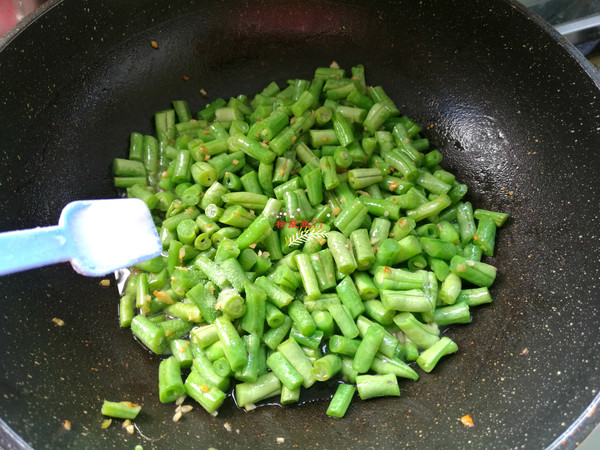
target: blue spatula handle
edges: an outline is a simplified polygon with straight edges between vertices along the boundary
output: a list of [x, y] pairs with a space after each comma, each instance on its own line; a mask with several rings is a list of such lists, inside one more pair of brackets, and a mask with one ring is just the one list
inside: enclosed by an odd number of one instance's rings
[[41, 228], [37, 228], [0, 233], [0, 275], [4, 275], [66, 261], [72, 257], [72, 252], [68, 241], [64, 235], [64, 230], [60, 225]]

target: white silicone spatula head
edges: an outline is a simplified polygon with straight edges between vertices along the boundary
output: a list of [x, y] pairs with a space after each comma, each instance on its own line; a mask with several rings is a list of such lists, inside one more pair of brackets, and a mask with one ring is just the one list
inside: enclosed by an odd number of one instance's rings
[[89, 276], [102, 276], [121, 268], [128, 267], [159, 255], [163, 248], [149, 210], [141, 200], [136, 199], [79, 200], [71, 203], [63, 209], [58, 226], [0, 233], [0, 275], [11, 273], [60, 262], [69, 261], [78, 273]]

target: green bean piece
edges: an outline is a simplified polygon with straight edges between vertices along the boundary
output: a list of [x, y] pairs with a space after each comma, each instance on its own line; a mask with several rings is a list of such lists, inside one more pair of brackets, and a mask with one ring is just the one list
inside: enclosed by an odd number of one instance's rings
[[302, 178], [298, 177], [294, 177], [286, 182], [274, 188], [274, 193], [277, 199], [282, 200], [285, 192], [291, 192], [304, 187], [303, 183]]
[[285, 153], [284, 155], [277, 158], [273, 172], [273, 177], [272, 182], [275, 184], [279, 184], [287, 182], [289, 179], [292, 171], [296, 162], [295, 156], [293, 154]]
[[313, 365], [312, 374], [317, 381], [326, 381], [332, 378], [341, 371], [342, 367], [342, 361], [340, 357], [336, 355], [332, 354], [327, 354], [321, 358], [316, 361]]
[[396, 311], [385, 306], [380, 300], [372, 299], [364, 302], [365, 314], [378, 323], [382, 325], [389, 325], [393, 324], [393, 318], [396, 314]]
[[346, 338], [353, 339], [359, 335], [359, 331], [352, 317], [352, 315], [347, 308], [345, 308], [342, 304], [330, 303], [326, 306], [328, 311], [332, 316], [336, 324], [342, 333]]
[[490, 257], [494, 255], [495, 238], [497, 225], [493, 218], [485, 215], [482, 215], [478, 221], [476, 233], [473, 237], [473, 241], [482, 251], [484, 255]]
[[[403, 351], [403, 347], [399, 342], [397, 338], [386, 331], [384, 335], [383, 339], [379, 348], [380, 353], [391, 358], [394, 357]], [[369, 327], [376, 323], [362, 315], [356, 319], [356, 324], [359, 331], [361, 337], [365, 335]]]
[[450, 262], [450, 270], [461, 278], [472, 283], [482, 287], [489, 287], [494, 281], [498, 270], [495, 267], [488, 264], [472, 260], [468, 260], [460, 255], [456, 255]]
[[151, 322], [146, 316], [139, 314], [133, 318], [130, 326], [133, 333], [143, 344], [153, 352], [157, 354], [161, 354], [166, 350], [167, 343], [164, 330], [157, 325]]
[[[237, 259], [241, 252], [239, 248], [234, 240], [225, 237], [217, 244], [217, 248], [213, 259], [215, 263], [220, 263], [226, 260], [231, 259]], [[243, 282], [240, 286], [238, 283], [237, 289], [242, 290]]]
[[130, 136], [129, 159], [133, 161], [142, 161], [144, 152], [144, 137], [142, 134], [135, 132], [131, 132]]
[[213, 367], [216, 373], [220, 376], [225, 377], [229, 377], [232, 373], [232, 371], [229, 363], [227, 359], [223, 356], [213, 361]]
[[354, 141], [354, 133], [352, 125], [349, 119], [343, 114], [338, 109], [333, 114], [333, 118], [332, 116], [334, 130], [338, 140], [341, 145], [346, 146]]
[[198, 269], [208, 277], [214, 284], [220, 288], [223, 288], [229, 286], [229, 283], [225, 275], [212, 260], [204, 256], [200, 255], [194, 261], [194, 267]]
[[184, 319], [178, 318], [173, 318], [175, 319], [164, 320], [158, 323], [158, 326], [165, 331], [165, 337], [167, 340], [170, 349], [170, 342], [173, 340], [182, 338], [188, 335], [193, 326], [193, 323]]
[[[325, 146], [322, 148], [324, 156], [332, 156], [336, 166], [336, 168], [342, 169], [346, 169], [350, 167], [353, 161], [351, 156], [346, 147], [342, 146]], [[334, 149], [333, 153], [329, 153], [330, 148]]]
[[437, 224], [431, 223], [421, 225], [415, 229], [415, 233], [420, 237], [433, 238], [435, 239], [439, 237], [440, 232]]
[[468, 289], [462, 289], [457, 298], [456, 303], [465, 303], [469, 306], [476, 306], [487, 303], [491, 303], [492, 299], [489, 291], [487, 287], [480, 287], [482, 288]]
[[394, 238], [395, 240], [400, 241], [405, 238], [415, 229], [416, 223], [414, 219], [403, 217], [396, 221], [391, 229], [389, 234], [390, 238]]
[[118, 188], [128, 188], [134, 185], [140, 185], [147, 186], [147, 180], [145, 176], [143, 177], [114, 177], [113, 182], [114, 180], [114, 186]]
[[283, 155], [287, 151], [292, 147], [297, 138], [295, 131], [292, 127], [284, 127], [274, 138], [270, 140], [268, 144], [269, 148], [279, 156]]
[[369, 274], [365, 272], [356, 272], [352, 275], [353, 277], [354, 283], [357, 290], [361, 299], [364, 301], [370, 300], [375, 298], [379, 295], [379, 291], [375, 284], [373, 280]]
[[205, 321], [209, 323], [213, 323], [217, 316], [215, 308], [217, 302], [215, 298], [209, 290], [205, 288], [202, 284], [199, 283], [187, 291], [186, 295], [198, 308]]
[[364, 305], [357, 289], [350, 275], [346, 275], [336, 286], [336, 291], [342, 304], [347, 308], [353, 318], [357, 317], [364, 312]]
[[361, 195], [359, 199], [368, 209], [369, 213], [378, 217], [388, 218], [392, 220], [399, 220], [400, 208], [397, 203], [392, 200], [375, 198], [367, 196]]
[[265, 319], [270, 328], [277, 328], [282, 325], [285, 321], [286, 315], [278, 308], [270, 302], [265, 302]]
[[402, 248], [399, 242], [396, 239], [388, 238], [382, 241], [377, 251], [375, 260], [373, 264], [373, 268], [384, 266], [393, 266]]
[[327, 238], [327, 243], [337, 267], [340, 272], [344, 274], [352, 273], [358, 266], [354, 256], [351, 243], [342, 233], [334, 231], [329, 231]]
[[312, 317], [308, 311], [307, 311], [302, 302], [295, 300], [288, 305], [287, 310], [288, 314], [303, 335], [308, 336], [312, 335], [316, 331], [316, 326]]
[[458, 346], [449, 337], [444, 337], [420, 354], [420, 355], [417, 359], [417, 363], [422, 370], [428, 373], [432, 371], [442, 357], [455, 352], [458, 350]]
[[252, 409], [254, 404], [260, 401], [281, 394], [281, 383], [276, 375], [272, 372], [269, 372], [257, 378], [256, 382], [248, 382], [240, 383], [235, 386], [235, 397], [238, 406], [246, 408]]
[[303, 376], [299, 373], [287, 359], [278, 350], [270, 354], [267, 359], [267, 365], [279, 379], [283, 386], [284, 386], [291, 390], [295, 390], [301, 386], [304, 380]]
[[435, 342], [439, 341], [439, 330], [435, 327], [421, 323], [416, 319], [414, 315], [409, 312], [403, 312], [394, 317], [394, 321], [406, 336], [411, 341], [421, 349], [426, 349], [432, 346]]
[[439, 296], [444, 304], [451, 305], [455, 303], [458, 296], [461, 290], [462, 286], [461, 279], [454, 273], [450, 273], [443, 282], [439, 292]]
[[246, 295], [245, 304], [246, 302], [246, 313], [243, 315], [241, 323], [241, 328], [248, 333], [254, 333], [259, 337], [261, 337], [264, 331], [264, 326], [266, 311], [266, 304], [265, 306], [266, 294], [262, 290], [253, 284], [246, 281], [244, 288]]
[[341, 355], [348, 356], [354, 356], [356, 353], [361, 341], [357, 339], [350, 339], [340, 335], [332, 335], [329, 341], [329, 350], [334, 353]]
[[315, 330], [312, 334], [308, 335], [303, 334], [298, 327], [297, 323], [293, 323], [289, 333], [290, 337], [297, 341], [300, 345], [306, 347], [310, 348], [315, 349], [322, 345], [322, 340], [325, 334], [320, 330]]
[[427, 260], [429, 266], [434, 273], [436, 277], [439, 281], [443, 281], [446, 279], [450, 272], [449, 264], [445, 261], [437, 258], [428, 257]]
[[333, 258], [329, 249], [327, 248], [310, 255], [311, 264], [317, 279], [320, 291], [325, 291], [336, 286], [335, 267]]
[[118, 158], [113, 158], [113, 172], [115, 176], [122, 177], [146, 177], [146, 169], [144, 165], [141, 161], [137, 160], [126, 159]]
[[374, 134], [384, 123], [391, 115], [391, 112], [381, 103], [374, 103], [372, 107], [370, 108], [366, 117], [363, 122], [364, 127], [369, 133]]
[[299, 387], [293, 390], [288, 389], [285, 385], [282, 385], [280, 401], [281, 405], [287, 405], [297, 403], [299, 400], [301, 392], [301, 388]]
[[481, 209], [476, 209], [473, 214], [475, 219], [480, 220], [484, 217], [492, 218], [497, 227], [501, 227], [505, 223], [508, 218], [508, 214], [499, 212], [492, 211]]
[[219, 337], [216, 326], [214, 324], [210, 324], [199, 327], [193, 328], [190, 333], [190, 340], [193, 344], [192, 351], [194, 350], [194, 346], [198, 346], [200, 348], [205, 348], [219, 341]]
[[329, 404], [327, 409], [326, 414], [332, 417], [342, 418], [346, 413], [349, 406], [356, 391], [356, 387], [349, 384], [339, 384], [333, 397]]
[[184, 384], [186, 394], [193, 398], [195, 400], [210, 414], [215, 413], [222, 404], [226, 397], [226, 394], [221, 390], [214, 386], [209, 386], [206, 381], [201, 375], [194, 371], [191, 371]]
[[354, 251], [355, 259], [357, 263], [357, 270], [366, 270], [372, 266], [376, 259], [367, 228], [361, 228], [353, 231], [350, 235], [350, 239]]
[[334, 221], [334, 225], [347, 237], [349, 237], [351, 233], [359, 228], [368, 214], [368, 208], [357, 198], [347, 204], [346, 204]]
[[313, 366], [309, 359], [304, 352], [299, 344], [294, 339], [290, 338], [278, 345], [277, 351], [282, 354], [293, 367], [303, 378], [302, 384], [306, 389], [313, 385], [316, 381], [312, 373]]
[[236, 291], [243, 293], [245, 290], [245, 284], [247, 283], [248, 279], [245, 272], [236, 258], [234, 257], [223, 260], [220, 264], [220, 267], [224, 274], [227, 279]]
[[134, 420], [138, 415], [141, 409], [141, 406], [133, 403], [124, 401], [122, 402], [113, 402], [106, 400], [104, 400], [102, 405], [101, 412], [103, 415], [115, 418], [126, 419]]
[[345, 382], [351, 383], [355, 383], [357, 374], [352, 367], [352, 358], [347, 356], [343, 356], [342, 359], [342, 368], [341, 373]]
[[142, 161], [146, 169], [147, 173], [151, 174], [155, 174], [158, 170], [159, 150], [159, 144], [158, 140], [154, 137], [146, 134], [143, 138], [143, 146]]
[[[246, 166], [245, 152], [241, 151], [234, 151], [230, 153], [223, 153], [210, 158], [207, 162], [217, 170], [217, 179], [222, 179], [225, 173], [229, 172], [232, 173], [239, 171]], [[238, 138], [236, 137], [238, 136], [230, 138], [233, 139]]]
[[126, 328], [130, 327], [132, 321], [135, 315], [135, 298], [131, 295], [126, 294], [120, 298], [119, 307], [119, 320], [121, 328]]
[[364, 400], [371, 398], [383, 396], [400, 396], [400, 391], [396, 376], [391, 373], [381, 375], [360, 375], [356, 376], [356, 380], [357, 388], [360, 398]]
[[407, 154], [400, 149], [393, 148], [382, 153], [384, 160], [399, 173], [403, 175], [404, 179], [410, 181], [414, 181], [419, 184], [420, 177], [419, 172], [415, 163]]
[[460, 236], [457, 230], [450, 222], [446, 221], [441, 221], [436, 224], [439, 232], [439, 239], [452, 244], [458, 245], [460, 241]]
[[[271, 164], [277, 155], [266, 147], [263, 147], [260, 143], [242, 135], [230, 136], [227, 141], [230, 152], [243, 152], [247, 155], [265, 164]], [[249, 132], [253, 132], [251, 128]]]
[[439, 326], [445, 326], [458, 323], [462, 324], [471, 322], [471, 316], [469, 306], [465, 301], [448, 306], [440, 307], [436, 308], [433, 318], [433, 322]]
[[172, 402], [185, 393], [184, 385], [181, 377], [181, 373], [179, 361], [174, 357], [170, 357], [161, 361], [159, 368], [159, 398], [162, 403], [168, 403]]
[[419, 350], [417, 346], [409, 339], [405, 337], [405, 346], [406, 350], [405, 359], [408, 361], [416, 361], [419, 355]]
[[311, 256], [302, 253], [295, 256], [295, 261], [301, 276], [302, 282], [307, 295], [310, 300], [315, 299], [319, 297], [321, 293], [318, 279], [311, 262]]
[[137, 198], [142, 200], [147, 205], [149, 209], [154, 209], [158, 204], [158, 200], [151, 190], [148, 189], [145, 185], [141, 184], [135, 184], [127, 188], [127, 197], [132, 198]]
[[262, 340], [269, 349], [275, 350], [279, 344], [283, 341], [290, 331], [293, 323], [292, 319], [285, 315], [284, 322], [280, 326], [275, 328], [271, 328], [264, 333], [262, 337]]
[[273, 173], [273, 165], [269, 164], [260, 163], [257, 174], [257, 180], [261, 191], [260, 193], [264, 194], [271, 198], [274, 197], [273, 185], [272, 181]]
[[413, 368], [397, 357], [391, 357], [391, 358], [381, 354], [376, 354], [371, 365], [371, 370], [380, 375], [388, 374], [392, 374], [397, 377], [408, 378], [417, 381], [419, 376]]
[[278, 265], [273, 272], [269, 274], [268, 278], [276, 284], [288, 289], [295, 291], [301, 283], [301, 281], [299, 273], [285, 265]]
[[377, 252], [381, 244], [388, 236], [390, 232], [391, 224], [389, 220], [378, 217], [375, 217], [373, 221], [369, 232], [370, 242], [373, 248], [373, 252]]
[[381, 301], [386, 308], [397, 311], [420, 312], [426, 312], [434, 309], [435, 305], [422, 289], [412, 289], [408, 290], [381, 290]]
[[260, 238], [269, 230], [271, 226], [269, 221], [266, 217], [259, 216], [251, 223], [245, 231], [237, 237], [236, 242], [241, 251], [253, 244], [260, 242]]
[[222, 196], [230, 191], [220, 183], [216, 182], [207, 189], [200, 203], [200, 208], [206, 210], [209, 204], [214, 204], [217, 206], [222, 206], [223, 202]]
[[317, 329], [322, 331], [325, 338], [329, 338], [334, 332], [335, 324], [331, 315], [328, 311], [312, 311], [311, 315], [315, 323]]
[[221, 241], [225, 239], [234, 239], [240, 236], [242, 232], [241, 228], [233, 227], [225, 227], [219, 229], [211, 235], [211, 240], [214, 245], [218, 246]]
[[[204, 354], [212, 363], [220, 358], [225, 357], [224, 347], [221, 341], [217, 341], [209, 346], [204, 350]], [[202, 353], [197, 351], [197, 356]]]
[[440, 239], [436, 239], [427, 237], [420, 237], [419, 242], [421, 247], [429, 256], [449, 261], [458, 253], [458, 249], [456, 245], [452, 243], [446, 242]]
[[384, 329], [379, 325], [371, 325], [367, 330], [356, 351], [353, 362], [353, 369], [358, 373], [366, 373], [370, 368], [374, 357], [378, 350], [384, 335]]
[[317, 166], [306, 174], [302, 176], [302, 178], [306, 187], [306, 191], [308, 199], [311, 205], [314, 206], [321, 204], [323, 200], [323, 187], [321, 170]]
[[[242, 336], [248, 357], [246, 366], [234, 374], [235, 378], [240, 381], [252, 383], [256, 382], [259, 376], [261, 370], [262, 360], [261, 354], [264, 349], [260, 344], [260, 337], [255, 333], [253, 333]], [[266, 369], [266, 357], [264, 364]]]
[[324, 186], [326, 190], [331, 190], [336, 188], [340, 183], [338, 175], [336, 171], [336, 166], [335, 161], [332, 156], [323, 156], [320, 160], [319, 166], [322, 173], [322, 177]]
[[460, 240], [462, 245], [465, 245], [471, 241], [476, 233], [476, 226], [474, 221], [473, 210], [472, 206], [470, 202], [466, 202], [464, 203], [459, 203], [457, 210], [457, 219], [459, 226]]
[[230, 363], [232, 371], [237, 371], [244, 367], [247, 362], [247, 356], [243, 342], [236, 329], [228, 318], [222, 316], [216, 318], [214, 323], [216, 327], [219, 339], [224, 345], [225, 355]]
[[286, 306], [293, 300], [293, 296], [291, 295], [284, 289], [277, 285], [267, 278], [263, 276], [256, 279], [255, 284], [265, 292], [267, 296], [267, 300], [272, 303], [279, 308], [282, 308]]
[[176, 228], [177, 232], [177, 237], [179, 241], [183, 244], [190, 244], [194, 243], [198, 229], [195, 221], [191, 219], [185, 219], [178, 223]]
[[[220, 291], [214, 308], [223, 313], [223, 315], [230, 319], [237, 319], [242, 317], [246, 311], [245, 299], [234, 289], [227, 288]], [[244, 278], [247, 279], [244, 274]]]
[[189, 322], [201, 322], [202, 318], [198, 307], [189, 303], [177, 302], [163, 308], [163, 310], [166, 314], [183, 319]]
[[446, 208], [451, 205], [451, 201], [447, 194], [440, 194], [439, 196], [432, 200], [422, 204], [415, 208], [410, 210], [406, 210], [407, 217], [412, 219], [417, 222], [426, 218], [428, 218], [438, 214]]
[[422, 252], [422, 248], [419, 240], [416, 236], [410, 235], [398, 241], [399, 249], [394, 261], [394, 265], [408, 260], [413, 257], [418, 255]]

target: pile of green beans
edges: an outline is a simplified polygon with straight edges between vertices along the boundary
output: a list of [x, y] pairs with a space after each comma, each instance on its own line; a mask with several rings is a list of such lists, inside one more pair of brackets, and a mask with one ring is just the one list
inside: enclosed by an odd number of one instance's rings
[[278, 397], [281, 404], [299, 403], [302, 389], [333, 379], [338, 384], [326, 414], [342, 418], [357, 390], [360, 399], [401, 395], [398, 378], [419, 379], [419, 372], [431, 372], [442, 357], [457, 351], [458, 345], [440, 332], [447, 326], [471, 322], [471, 308], [492, 301], [489, 289], [496, 276], [496, 268], [480, 260], [494, 255], [496, 230], [507, 220], [507, 214], [474, 208], [464, 197], [468, 188], [441, 166], [442, 154], [431, 147], [418, 124], [401, 113], [382, 87], [366, 85], [363, 65], [356, 65], [349, 73], [335, 66], [316, 68], [313, 80], [290, 79], [283, 89], [273, 81], [255, 95], [215, 99], [193, 117], [186, 101], [173, 101], [172, 108], [155, 113], [156, 136], [131, 133], [129, 159], [114, 159], [114, 185], [145, 202], [155, 218], [164, 249], [163, 255], [133, 267], [120, 301], [120, 320], [148, 349], [162, 357], [158, 372], [160, 402], [169, 403], [187, 394], [213, 415], [231, 391], [239, 407], [250, 409], [263, 400]]

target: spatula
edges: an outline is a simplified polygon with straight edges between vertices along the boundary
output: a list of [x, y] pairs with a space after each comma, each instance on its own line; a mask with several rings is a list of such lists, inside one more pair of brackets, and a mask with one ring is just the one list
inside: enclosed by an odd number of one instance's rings
[[0, 233], [0, 275], [8, 274], [61, 262], [69, 261], [78, 273], [88, 276], [103, 276], [121, 268], [130, 266], [159, 255], [163, 248], [148, 208], [142, 200], [132, 199], [87, 200], [72, 202], [66, 205], [61, 214], [58, 226], [43, 227]]

